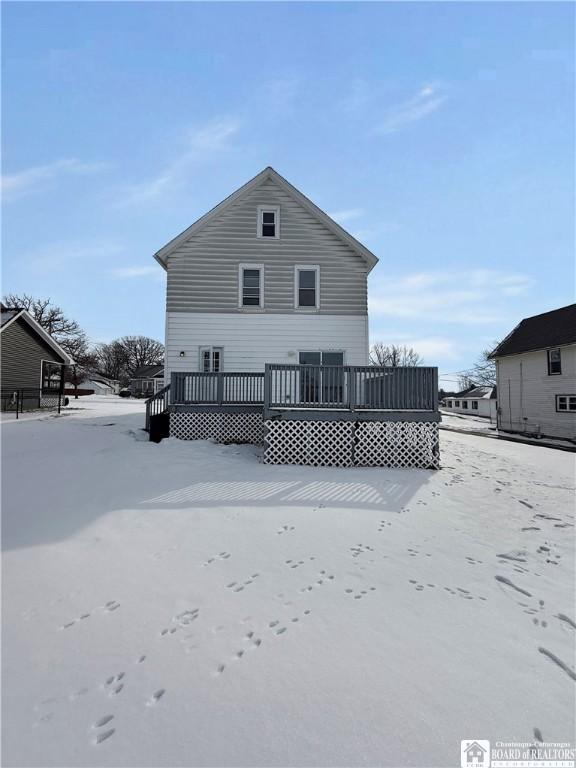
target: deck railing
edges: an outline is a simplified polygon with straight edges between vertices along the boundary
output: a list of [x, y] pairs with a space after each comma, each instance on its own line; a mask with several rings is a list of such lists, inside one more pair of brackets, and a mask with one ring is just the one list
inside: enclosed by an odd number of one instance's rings
[[319, 365], [300, 365], [266, 364], [265, 409], [279, 409], [294, 408], [299, 409], [372, 410], [394, 411], [398, 410], [419, 411], [436, 411], [438, 407], [437, 393], [438, 389], [437, 369], [432, 367], [327, 366]]
[[145, 430], [150, 432], [150, 421], [152, 416], [155, 416], [165, 412], [169, 402], [170, 384], [168, 384], [146, 400]]
[[438, 411], [438, 377], [436, 367], [419, 367], [334, 366], [266, 364], [265, 373], [247, 372], [175, 372], [171, 374], [170, 403], [181, 405], [263, 405], [265, 411], [292, 409], [410, 411]]
[[256, 372], [222, 372], [218, 373], [196, 372], [173, 372], [171, 378], [171, 404], [231, 405], [253, 405], [264, 404], [264, 373]]

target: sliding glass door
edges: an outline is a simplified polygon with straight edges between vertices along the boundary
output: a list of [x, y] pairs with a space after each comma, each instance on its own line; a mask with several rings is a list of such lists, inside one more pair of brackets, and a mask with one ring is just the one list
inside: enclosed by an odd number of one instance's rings
[[[300, 372], [300, 402], [306, 404], [313, 404], [317, 403], [337, 405], [343, 402], [344, 392], [344, 381], [342, 368], [344, 361], [343, 352], [317, 351], [319, 352], [299, 352], [299, 363], [303, 366], [312, 366], [308, 368], [302, 368]], [[322, 370], [320, 366], [331, 366]]]

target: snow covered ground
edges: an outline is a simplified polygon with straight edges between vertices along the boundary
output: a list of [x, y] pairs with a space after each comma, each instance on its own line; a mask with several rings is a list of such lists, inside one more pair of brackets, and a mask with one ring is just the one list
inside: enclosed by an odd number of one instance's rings
[[356, 468], [343, 470], [261, 465], [257, 448], [180, 442], [147, 443], [141, 430], [144, 403], [94, 397], [71, 404], [80, 411], [3, 424], [3, 766], [458, 766], [461, 739], [532, 740], [537, 728], [545, 741], [575, 742], [573, 454], [443, 431], [440, 472]]
[[458, 414], [441, 409], [442, 419], [442, 424], [455, 429], [471, 430], [483, 432], [496, 432], [496, 424], [491, 423], [490, 419], [463, 414]]

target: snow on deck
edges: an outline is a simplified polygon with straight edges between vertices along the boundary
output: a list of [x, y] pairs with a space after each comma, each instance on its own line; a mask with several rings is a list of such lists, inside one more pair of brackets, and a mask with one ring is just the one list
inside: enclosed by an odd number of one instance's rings
[[262, 466], [257, 448], [171, 440], [152, 445], [141, 430], [144, 403], [97, 396], [70, 403], [80, 411], [3, 424], [3, 766], [457, 766], [462, 738], [531, 741], [537, 728], [545, 741], [574, 741], [574, 533], [572, 513], [574, 454], [442, 432], [442, 471]]

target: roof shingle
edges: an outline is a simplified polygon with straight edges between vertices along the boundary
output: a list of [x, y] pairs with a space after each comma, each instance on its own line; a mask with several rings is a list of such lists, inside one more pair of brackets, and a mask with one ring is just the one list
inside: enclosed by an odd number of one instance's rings
[[491, 358], [501, 357], [530, 351], [534, 351], [569, 344], [576, 343], [576, 303], [562, 308], [524, 319], [518, 325], [496, 348], [491, 354]]

